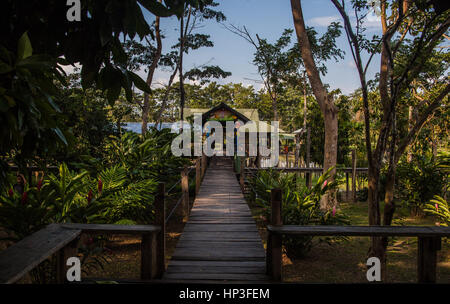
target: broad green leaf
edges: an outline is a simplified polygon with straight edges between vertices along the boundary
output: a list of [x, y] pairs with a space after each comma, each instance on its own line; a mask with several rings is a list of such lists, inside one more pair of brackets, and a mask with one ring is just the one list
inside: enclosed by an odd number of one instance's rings
[[0, 62], [0, 74], [3, 74], [11, 72], [13, 69], [14, 68], [9, 65], [3, 62]]
[[139, 3], [146, 9], [157, 16], [164, 17], [168, 17], [173, 15], [175, 13], [170, 10], [160, 3], [154, 0], [138, 0]]
[[121, 91], [121, 87], [119, 83], [117, 83], [113, 86], [108, 88], [107, 91], [107, 95], [108, 103], [112, 106], [113, 106], [115, 102], [119, 97]]
[[28, 35], [26, 31], [21, 37], [18, 42], [18, 46], [17, 55], [18, 61], [19, 61], [28, 57], [32, 55], [32, 47]]
[[137, 88], [145, 92], [150, 94], [151, 92], [151, 90], [147, 83], [141, 78], [136, 74], [130, 71], [127, 71], [134, 84], [135, 84]]
[[66, 146], [68, 145], [68, 143], [64, 135], [60, 129], [58, 128], [54, 128], [52, 129], [55, 133]]

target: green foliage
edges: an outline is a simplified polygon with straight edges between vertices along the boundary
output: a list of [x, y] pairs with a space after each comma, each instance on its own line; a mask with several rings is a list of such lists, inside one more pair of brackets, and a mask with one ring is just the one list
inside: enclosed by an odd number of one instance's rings
[[180, 170], [188, 161], [184, 159], [174, 156], [171, 151], [171, 144], [176, 135], [168, 129], [157, 130], [153, 128], [143, 136], [139, 134], [128, 132], [124, 133], [120, 138], [113, 137], [107, 142], [106, 149], [106, 161], [111, 164], [115, 164], [120, 163], [127, 171], [128, 178], [132, 181], [141, 180], [151, 178], [163, 182], [167, 182], [172, 180], [174, 175], [178, 178], [178, 174]]
[[[256, 201], [263, 209], [266, 218], [270, 217], [271, 208], [270, 193], [271, 189], [278, 188], [282, 190], [282, 216], [283, 224], [288, 225], [337, 225], [348, 224], [346, 217], [335, 209], [323, 212], [320, 208], [320, 198], [329, 190], [337, 189], [340, 181], [326, 182], [330, 176], [330, 170], [321, 176], [310, 190], [304, 185], [296, 186], [294, 180], [295, 174], [281, 173], [274, 170], [261, 170], [257, 174], [250, 182], [256, 193]], [[284, 242], [286, 253], [290, 258], [302, 258], [309, 252], [314, 244], [313, 237], [299, 237], [285, 236]], [[325, 241], [331, 244], [332, 238], [320, 238], [319, 241]]]
[[53, 97], [59, 92], [54, 83], [54, 79], [64, 80], [61, 75], [61, 71], [57, 64], [57, 60], [47, 55], [34, 54], [27, 32], [24, 32], [18, 41], [16, 53], [1, 45], [0, 46], [0, 122], [2, 126], [0, 133], [0, 146], [2, 155], [11, 151], [15, 151], [16, 163], [21, 163], [26, 159], [37, 153], [45, 155], [48, 151], [54, 150], [59, 146], [67, 144], [65, 133], [58, 123], [60, 110]]
[[157, 182], [153, 179], [144, 179], [137, 181], [132, 181], [128, 178], [126, 169], [119, 165], [104, 169], [96, 178], [91, 178], [86, 170], [78, 173], [69, 170], [64, 162], [60, 167], [57, 175], [51, 173], [36, 185], [32, 187], [27, 185], [23, 194], [17, 193], [13, 190], [3, 191], [0, 197], [0, 220], [2, 227], [8, 231], [11, 239], [18, 240], [44, 227], [50, 223], [108, 223], [112, 224], [120, 222], [125, 223], [151, 223], [153, 218], [153, 193], [156, 189]]
[[397, 199], [401, 201], [401, 203], [410, 208], [413, 214], [418, 215], [420, 214], [425, 206], [426, 202], [430, 201], [435, 195], [441, 195], [445, 190], [445, 186], [448, 186], [447, 179], [448, 173], [446, 174], [440, 167], [438, 163], [434, 161], [432, 157], [416, 155], [410, 163], [404, 160], [399, 163], [397, 168], [396, 187], [398, 190], [396, 194]]
[[[107, 137], [111, 135], [117, 135], [117, 128], [111, 120], [108, 102], [104, 93], [100, 90], [90, 88], [85, 90], [82, 89], [80, 83], [80, 73], [73, 73], [67, 77], [68, 87], [61, 87], [61, 98], [56, 102], [63, 113], [60, 116], [60, 121], [71, 134], [69, 138], [70, 145], [58, 151], [54, 158], [65, 161], [80, 161], [81, 155], [88, 155], [99, 158], [104, 151], [103, 145]], [[115, 113], [116, 107], [113, 107], [113, 114]]]
[[10, 188], [3, 189], [0, 194], [0, 217], [1, 227], [6, 230], [8, 236], [2, 240], [18, 241], [31, 234], [45, 227], [50, 221], [50, 216], [48, 208], [42, 201], [40, 193], [35, 187], [31, 188], [27, 185], [24, 190], [24, 194], [19, 193]]
[[121, 44], [120, 37], [133, 40], [138, 35], [141, 40], [153, 34], [143, 15], [142, 8], [161, 16], [182, 16], [186, 4], [200, 11], [211, 1], [207, 0], [188, 0], [184, 1], [168, 0], [162, 4], [155, 0], [90, 0], [82, 1], [81, 20], [76, 22], [69, 22], [66, 18], [68, 7], [65, 1], [42, 0], [5, 0], [0, 3], [0, 35], [2, 39], [0, 43], [0, 123], [2, 127], [0, 131], [0, 186], [4, 183], [6, 177], [4, 156], [14, 157], [16, 164], [23, 165], [37, 155], [44, 158], [61, 147], [68, 145], [68, 132], [62, 120], [58, 118], [60, 112], [57, 100], [61, 98], [60, 91], [55, 84], [56, 80], [64, 84], [62, 66], [77, 64], [81, 66], [81, 84], [84, 89], [95, 87], [106, 93], [106, 98], [112, 106], [123, 90], [128, 101], [132, 100], [132, 86], [149, 93], [151, 88], [138, 76], [127, 68], [128, 57]]
[[450, 226], [450, 211], [449, 204], [445, 199], [441, 197], [436, 195], [434, 198], [425, 204], [424, 210], [427, 214], [436, 216], [439, 221], [439, 225], [447, 227]]

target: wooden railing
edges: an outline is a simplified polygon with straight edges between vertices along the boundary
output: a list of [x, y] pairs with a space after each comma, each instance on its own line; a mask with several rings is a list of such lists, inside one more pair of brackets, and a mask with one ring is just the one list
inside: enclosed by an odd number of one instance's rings
[[280, 189], [273, 189], [271, 192], [271, 216], [270, 223], [267, 227], [268, 232], [266, 258], [267, 273], [276, 281], [282, 281], [282, 239], [283, 235], [302, 236], [352, 236], [387, 237], [397, 236], [408, 237], [418, 237], [418, 250], [417, 277], [419, 283], [431, 283], [436, 282], [436, 273], [437, 251], [441, 249], [441, 237], [450, 237], [450, 227], [441, 227], [431, 226], [427, 227], [409, 226], [309, 226], [283, 225], [282, 218], [282, 194]]
[[[66, 262], [68, 257], [77, 256], [78, 244], [83, 233], [109, 235], [141, 235], [141, 263], [140, 276], [142, 280], [160, 279], [165, 271], [165, 235], [166, 223], [177, 208], [181, 205], [182, 216], [186, 219], [189, 214], [189, 175], [190, 169], [186, 166], [182, 170], [180, 179], [182, 194], [177, 203], [166, 217], [165, 185], [160, 183], [155, 194], [154, 206], [155, 216], [153, 225], [122, 225], [100, 224], [51, 224], [4, 250], [0, 252], [0, 283], [14, 283], [45, 260], [54, 255], [57, 259], [56, 282], [61, 283], [66, 282], [66, 273], [67, 269]], [[206, 157], [196, 158], [196, 173], [196, 192], [197, 194], [202, 179], [206, 171], [207, 161]]]
[[161, 277], [164, 270], [164, 242], [161, 242], [163, 232], [160, 225], [102, 225], [80, 224], [51, 224], [45, 228], [27, 237], [19, 242], [0, 252], [0, 283], [7, 284], [14, 283], [45, 260], [55, 254], [57, 259], [56, 282], [61, 283], [66, 282], [66, 262], [68, 257], [76, 256], [77, 249], [81, 234], [85, 233], [109, 235], [114, 234], [138, 234], [142, 235], [141, 248], [141, 279], [148, 280]]
[[198, 157], [195, 161], [195, 165], [192, 167], [185, 166], [181, 172], [181, 178], [165, 193], [168, 194], [176, 185], [181, 184], [181, 195], [178, 200], [174, 206], [168, 214], [166, 221], [167, 222], [178, 209], [178, 214], [180, 214], [184, 221], [188, 221], [187, 220], [189, 213], [190, 208], [189, 201], [190, 203], [189, 192], [189, 176], [191, 171], [195, 169], [195, 194], [196, 196], [200, 188], [201, 183], [205, 174], [207, 166], [207, 159], [205, 155], [201, 156], [203, 157]]
[[[306, 185], [309, 189], [311, 186], [311, 177], [313, 173], [318, 174], [322, 174], [324, 168], [320, 167], [299, 167], [281, 168], [279, 167], [265, 168], [241, 167], [240, 177], [242, 186], [245, 182], [246, 176], [251, 176], [256, 174], [260, 170], [272, 170], [285, 172], [290, 173], [303, 173], [305, 177]], [[346, 185], [346, 197], [349, 198], [350, 196], [350, 185], [349, 180], [351, 175], [352, 178], [351, 189], [352, 196], [351, 197], [353, 202], [356, 202], [356, 192], [362, 188], [357, 186], [356, 179], [360, 178], [362, 173], [362, 175], [368, 175], [368, 168], [362, 167], [347, 167], [343, 168], [339, 167], [335, 169], [339, 172], [345, 173]], [[245, 160], [242, 160], [242, 163], [245, 164]]]

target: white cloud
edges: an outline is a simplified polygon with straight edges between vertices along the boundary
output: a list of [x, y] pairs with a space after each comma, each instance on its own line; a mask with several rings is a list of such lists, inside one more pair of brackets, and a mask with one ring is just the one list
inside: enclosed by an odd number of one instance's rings
[[[330, 16], [321, 16], [312, 18], [307, 21], [307, 25], [314, 26], [325, 27], [329, 26], [333, 22], [341, 22], [342, 24], [342, 19], [340, 15], [332, 15]], [[380, 17], [374, 11], [370, 11], [365, 18], [363, 24], [366, 29], [371, 30], [381, 29]], [[356, 26], [356, 19], [354, 15], [350, 12], [348, 12], [353, 28]]]
[[340, 21], [340, 16], [336, 15], [332, 15], [334, 16], [325, 16], [315, 17], [308, 20], [307, 23], [308, 25], [317, 26], [322, 26], [326, 27], [330, 25], [333, 21], [334, 22]]
[[364, 26], [369, 29], [381, 29], [381, 21], [380, 16], [377, 16], [372, 10], [366, 17], [364, 21]]

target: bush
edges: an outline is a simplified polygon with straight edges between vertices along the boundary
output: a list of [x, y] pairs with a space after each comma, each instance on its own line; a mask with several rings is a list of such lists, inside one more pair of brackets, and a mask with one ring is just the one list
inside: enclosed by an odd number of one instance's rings
[[365, 187], [362, 189], [357, 191], [356, 194], [357, 201], [364, 202], [366, 202], [368, 198], [368, 189], [369, 188]]
[[424, 210], [427, 214], [435, 216], [435, 217], [440, 221], [436, 223], [440, 226], [444, 226], [446, 227], [450, 226], [450, 211], [449, 204], [446, 200], [439, 196], [435, 196], [434, 199], [430, 200], [430, 202], [426, 203], [425, 206]]
[[422, 156], [415, 156], [411, 162], [401, 161], [398, 165], [396, 179], [396, 198], [405, 206], [410, 209], [413, 215], [423, 215], [423, 211], [425, 204], [431, 200], [436, 195], [442, 195], [446, 185], [447, 175], [440, 165], [440, 162], [433, 161], [432, 157]]
[[[270, 217], [271, 210], [270, 191], [275, 188], [280, 188], [283, 194], [282, 199], [282, 216], [283, 224], [290, 225], [337, 225], [348, 224], [346, 217], [335, 209], [326, 211], [320, 210], [320, 200], [322, 196], [326, 191], [337, 189], [339, 182], [335, 181], [328, 183], [329, 174], [330, 170], [320, 177], [310, 190], [303, 184], [297, 188], [294, 181], [295, 174], [289, 174], [281, 173], [270, 169], [268, 170], [261, 170], [250, 182], [256, 193], [256, 202], [262, 206], [266, 218]], [[285, 236], [284, 241], [286, 254], [291, 258], [302, 258], [309, 252], [314, 244], [313, 237], [301, 237]], [[330, 244], [335, 238], [318, 238], [319, 242], [324, 241]]]

